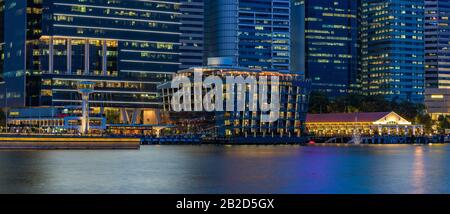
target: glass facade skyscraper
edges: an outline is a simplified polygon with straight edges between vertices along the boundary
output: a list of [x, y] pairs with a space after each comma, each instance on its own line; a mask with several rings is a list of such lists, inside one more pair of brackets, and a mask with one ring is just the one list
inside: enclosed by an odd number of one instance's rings
[[[358, 21], [357, 17], [358, 11], [358, 1], [340, 0], [321, 1], [313, 0], [305, 0], [301, 1], [297, 1], [298, 9], [293, 11], [300, 14], [304, 13], [304, 21], [305, 19], [304, 31], [292, 29], [295, 32], [300, 32], [293, 35], [295, 41], [304, 37], [304, 43], [298, 43], [299, 46], [303, 46], [305, 51], [304, 58], [304, 69], [306, 77], [312, 80], [312, 89], [326, 94], [331, 97], [336, 97], [348, 93], [357, 84], [358, 64]], [[294, 60], [303, 60], [296, 57]], [[303, 3], [304, 10], [301, 9]], [[295, 15], [297, 18], [301, 15]]]
[[362, 86], [365, 93], [369, 95], [384, 95], [387, 99], [400, 101], [405, 100], [415, 102], [422, 102], [424, 98], [424, 74], [424, 0], [362, 0], [361, 11], [361, 48], [362, 52], [361, 61]]
[[[0, 83], [3, 83], [3, 71], [4, 53], [4, 33], [1, 32], [4, 32], [4, 0], [0, 0]], [[3, 99], [4, 95], [5, 96], [1, 91], [0, 93], [0, 99]]]
[[181, 11], [181, 23], [180, 30], [181, 34], [180, 43], [181, 43], [180, 50], [181, 55], [180, 56], [180, 69], [186, 69], [192, 67], [202, 66], [204, 61], [203, 57], [204, 51], [204, 0], [181, 0], [180, 13]]
[[97, 0], [56, 0], [22, 1], [4, 0], [5, 5], [4, 30], [5, 55], [3, 76], [5, 80], [4, 90], [8, 90], [6, 94], [8, 98], [0, 103], [13, 107], [34, 106], [64, 106], [79, 105], [81, 101], [80, 96], [77, 92], [77, 86], [80, 81], [91, 81], [95, 83], [96, 92], [91, 96], [91, 106], [110, 108], [160, 108], [161, 102], [156, 87], [160, 82], [167, 81], [180, 66], [180, 24], [180, 0], [157, 1]]
[[238, 66], [259, 69], [275, 69], [286, 72], [290, 71], [290, 0], [205, 0], [205, 28], [206, 42], [205, 57], [229, 57], [233, 59], [233, 63]]
[[450, 12], [450, 1], [444, 0], [426, 0], [425, 3], [426, 10], [425, 17], [425, 40], [426, 42], [425, 47], [426, 55], [425, 53], [426, 63], [426, 84], [427, 88], [433, 88], [450, 89]]
[[446, 0], [425, 0], [425, 53], [426, 85], [425, 102], [429, 112], [433, 117], [435, 119], [442, 115], [450, 115], [450, 19], [450, 1]]
[[305, 77], [305, 61], [306, 57], [305, 35], [305, 0], [293, 0], [291, 4], [291, 72]]

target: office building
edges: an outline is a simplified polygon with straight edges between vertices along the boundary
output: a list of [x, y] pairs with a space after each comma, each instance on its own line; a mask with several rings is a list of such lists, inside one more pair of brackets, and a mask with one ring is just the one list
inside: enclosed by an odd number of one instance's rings
[[305, 63], [306, 55], [305, 57], [306, 52], [305, 39], [305, 0], [295, 0], [291, 2], [291, 61], [290, 70], [291, 68], [291, 73], [295, 73], [304, 77], [305, 77], [305, 71], [306, 67]]
[[[0, 33], [0, 84], [3, 84], [3, 71], [4, 53], [4, 33]], [[0, 0], [0, 32], [4, 32], [4, 0]], [[3, 96], [1, 92], [0, 95], [1, 98]]]
[[205, 58], [218, 57], [229, 57], [233, 58], [233, 63], [237, 66], [258, 69], [275, 69], [284, 72], [290, 71], [290, 0], [205, 0], [205, 36]]
[[4, 54], [3, 75], [5, 82], [1, 90], [7, 95], [0, 100], [1, 105], [10, 107], [65, 106], [79, 106], [82, 100], [76, 89], [81, 80], [95, 82], [95, 92], [91, 95], [90, 104], [93, 111], [106, 114], [109, 123], [155, 123], [154, 110], [162, 106], [156, 87], [159, 83], [168, 80], [180, 68], [181, 22], [180, 2], [176, 0], [157, 1], [95, 0], [56, 0], [22, 1], [4, 0], [5, 9], [3, 13]]
[[358, 21], [357, 17], [358, 9], [358, 1], [338, 0], [327, 1], [305, 0], [295, 0], [293, 7], [293, 25], [292, 30], [293, 44], [293, 61], [298, 67], [293, 70], [303, 70], [307, 79], [312, 79], [312, 90], [324, 93], [330, 97], [337, 97], [353, 91], [357, 83], [358, 65]]
[[181, 47], [180, 45], [180, 69], [186, 69], [192, 67], [203, 66], [204, 44], [204, 0], [181, 0], [180, 11], [181, 15], [180, 16], [181, 23], [180, 30], [181, 35], [180, 38]]
[[362, 86], [365, 94], [370, 95], [381, 95], [390, 100], [418, 102], [423, 102], [424, 98], [425, 77], [424, 66], [424, 0], [362, 0], [361, 5], [361, 67]]
[[426, 85], [425, 102], [428, 111], [433, 117], [433, 119], [438, 119], [439, 116], [450, 115], [450, 19], [450, 2], [445, 0], [425, 0], [425, 55]]

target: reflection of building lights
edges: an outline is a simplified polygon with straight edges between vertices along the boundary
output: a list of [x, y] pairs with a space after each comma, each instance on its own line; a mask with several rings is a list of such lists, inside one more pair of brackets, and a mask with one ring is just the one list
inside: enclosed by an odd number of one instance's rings
[[412, 176], [413, 182], [414, 187], [415, 185], [415, 193], [424, 193], [424, 189], [423, 189], [425, 181], [425, 174], [424, 153], [423, 147], [416, 147], [414, 153], [414, 157], [413, 172]]

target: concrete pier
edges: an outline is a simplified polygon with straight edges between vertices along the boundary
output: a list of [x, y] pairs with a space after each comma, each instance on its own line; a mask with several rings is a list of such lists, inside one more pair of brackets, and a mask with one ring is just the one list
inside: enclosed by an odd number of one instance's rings
[[108, 149], [139, 149], [141, 141], [140, 138], [125, 138], [103, 137], [89, 137], [67, 136], [0, 136], [0, 150], [7, 150], [22, 149], [29, 150], [56, 150], [60, 149], [64, 150], [68, 150], [72, 149], [77, 150], [85, 150]]

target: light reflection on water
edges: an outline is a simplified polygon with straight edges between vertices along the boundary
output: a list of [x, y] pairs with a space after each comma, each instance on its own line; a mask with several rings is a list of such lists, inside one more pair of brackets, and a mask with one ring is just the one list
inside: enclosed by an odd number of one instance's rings
[[140, 150], [116, 151], [0, 151], [0, 193], [450, 193], [450, 145], [428, 146], [411, 146], [403, 145], [389, 146], [314, 146], [310, 147], [294, 146], [144, 146]]

